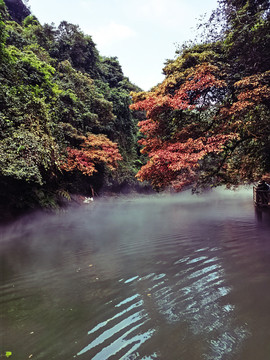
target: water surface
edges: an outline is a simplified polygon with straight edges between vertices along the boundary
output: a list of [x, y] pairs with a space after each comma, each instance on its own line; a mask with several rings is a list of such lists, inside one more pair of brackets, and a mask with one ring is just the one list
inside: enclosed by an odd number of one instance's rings
[[73, 209], [57, 215], [36, 215], [26, 217], [0, 230], [0, 353], [12, 350], [14, 360], [38, 359], [47, 360], [163, 359], [168, 360], [266, 360], [270, 358], [270, 215], [266, 212], [256, 212], [252, 203], [252, 191], [247, 188], [237, 192], [217, 190], [202, 196], [196, 196], [186, 193], [175, 196], [167, 195], [97, 200], [89, 206]]

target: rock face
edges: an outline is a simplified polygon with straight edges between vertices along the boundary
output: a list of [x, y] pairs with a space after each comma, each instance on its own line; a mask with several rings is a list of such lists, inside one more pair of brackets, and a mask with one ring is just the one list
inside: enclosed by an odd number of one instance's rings
[[12, 20], [17, 22], [20, 23], [24, 20], [24, 18], [31, 14], [31, 12], [28, 7], [24, 4], [22, 0], [4, 0]]

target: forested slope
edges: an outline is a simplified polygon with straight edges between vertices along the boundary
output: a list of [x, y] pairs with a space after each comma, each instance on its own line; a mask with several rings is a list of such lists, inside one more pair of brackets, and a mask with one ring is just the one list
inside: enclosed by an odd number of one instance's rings
[[138, 158], [136, 113], [130, 111], [130, 91], [139, 91], [123, 73], [117, 58], [107, 58], [100, 55], [91, 37], [83, 33], [78, 26], [63, 21], [57, 28], [53, 25], [41, 25], [20, 0], [0, 0], [0, 182], [0, 205], [2, 214], [11, 209], [43, 207], [55, 207], [65, 198], [69, 198], [71, 193], [91, 194], [91, 185], [96, 192], [107, 186], [122, 186], [126, 184], [132, 185], [136, 181], [134, 176], [138, 170], [136, 166]]

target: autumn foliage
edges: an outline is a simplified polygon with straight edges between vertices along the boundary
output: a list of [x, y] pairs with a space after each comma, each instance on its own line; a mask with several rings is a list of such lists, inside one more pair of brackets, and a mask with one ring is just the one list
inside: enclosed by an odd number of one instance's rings
[[[139, 128], [144, 137], [140, 142], [143, 147], [141, 151], [148, 154], [149, 160], [138, 172], [137, 177], [140, 181], [149, 180], [155, 188], [160, 189], [170, 186], [177, 190], [196, 182], [201, 160], [210, 154], [217, 154], [223, 151], [225, 144], [238, 135], [227, 132], [219, 135], [213, 131], [213, 126], [202, 117], [209, 109], [213, 101], [217, 102], [216, 92], [225, 87], [226, 83], [220, 76], [218, 67], [208, 63], [204, 63], [188, 69], [182, 72], [181, 85], [175, 89], [176, 80], [171, 76], [160, 85], [142, 99], [142, 94], [133, 94], [134, 104], [130, 107], [134, 110], [146, 110], [147, 120], [139, 122]], [[174, 91], [170, 90], [174, 87]]]
[[61, 168], [66, 171], [69, 172], [76, 170], [80, 171], [83, 175], [92, 176], [97, 170], [96, 165], [101, 164], [105, 165], [111, 170], [115, 170], [117, 167], [117, 162], [123, 159], [118, 150], [117, 144], [109, 140], [105, 135], [101, 134], [100, 135], [88, 134], [88, 136], [83, 137], [83, 142], [79, 149], [67, 147], [67, 158], [63, 162]]
[[[188, 185], [197, 186], [225, 184], [230, 186], [258, 180], [264, 173], [270, 171], [270, 85], [269, 61], [263, 56], [265, 44], [260, 42], [262, 53], [254, 52], [254, 42], [246, 43], [251, 35], [255, 38], [261, 32], [269, 28], [268, 13], [264, 13], [264, 19], [259, 5], [259, 11], [253, 3], [254, 9], [247, 14], [245, 6], [235, 10], [238, 20], [225, 27], [223, 41], [201, 44], [183, 48], [176, 59], [168, 61], [163, 71], [165, 75], [164, 81], [148, 92], [133, 93], [133, 102], [131, 109], [145, 111], [146, 119], [138, 124], [142, 137], [139, 141], [141, 152], [147, 156], [146, 164], [137, 172], [137, 178], [141, 181], [150, 181], [156, 190], [171, 187], [178, 191]], [[241, 47], [235, 48], [236, 42], [241, 42], [246, 51], [244, 55]], [[239, 21], [240, 17], [246, 24], [245, 30]], [[233, 11], [233, 18], [228, 17], [227, 21], [235, 20]], [[226, 12], [233, 9], [226, 8]], [[246, 29], [251, 29], [247, 34]]]
[[266, 71], [266, 72], [246, 77], [235, 83], [234, 85], [236, 92], [237, 100], [229, 107], [224, 107], [222, 111], [226, 114], [232, 114], [237, 115], [242, 114], [246, 114], [260, 104], [265, 105], [269, 104], [270, 98], [270, 71]]
[[171, 87], [177, 82], [170, 76], [170, 82], [166, 81], [160, 85], [156, 87], [155, 91], [151, 92], [142, 100], [140, 100], [140, 94], [138, 95], [133, 93], [133, 99], [135, 103], [131, 105], [131, 109], [138, 110], [146, 110], [148, 118], [152, 118], [166, 110], [172, 110], [176, 109], [181, 110], [191, 110], [205, 106], [205, 99], [202, 98], [212, 90], [224, 87], [226, 84], [224, 80], [218, 79], [216, 75], [219, 70], [217, 67], [208, 63], [204, 63], [193, 68], [187, 70], [182, 74], [183, 78], [182, 83], [178, 89], [171, 95], [170, 92]]

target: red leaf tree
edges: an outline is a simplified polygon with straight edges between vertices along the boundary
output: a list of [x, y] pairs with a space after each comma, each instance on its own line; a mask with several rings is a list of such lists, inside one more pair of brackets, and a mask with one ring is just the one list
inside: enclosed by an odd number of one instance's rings
[[233, 84], [234, 99], [224, 104], [220, 111], [220, 121], [225, 122], [232, 132], [238, 133], [239, 141], [226, 153], [226, 181], [233, 184], [256, 181], [267, 171], [269, 171], [270, 137], [270, 121], [269, 123], [270, 112], [269, 108], [270, 104], [270, 71], [264, 72], [245, 77]]
[[197, 181], [201, 161], [208, 155], [222, 152], [225, 144], [238, 136], [227, 131], [217, 132], [217, 128], [221, 127], [213, 114], [209, 118], [209, 113], [218, 111], [218, 103], [226, 84], [218, 67], [209, 63], [204, 63], [174, 72], [175, 77], [170, 73], [164, 81], [152, 91], [148, 93], [133, 94], [133, 103], [130, 109], [146, 111], [147, 120], [139, 122], [139, 128], [144, 137], [139, 143], [143, 146], [142, 152], [147, 154], [149, 158], [148, 162], [138, 172], [137, 177], [140, 181], [149, 180], [155, 189], [160, 189], [170, 186], [177, 191]]
[[79, 149], [75, 148], [67, 148], [67, 155], [66, 159], [62, 163], [61, 168], [68, 172], [76, 170], [80, 171], [83, 175], [92, 176], [97, 170], [96, 166], [99, 164], [103, 164], [107, 166], [112, 171], [116, 169], [119, 161], [123, 159], [118, 149], [117, 144], [109, 140], [105, 135], [101, 134], [99, 135], [89, 134], [82, 137], [83, 141]]

